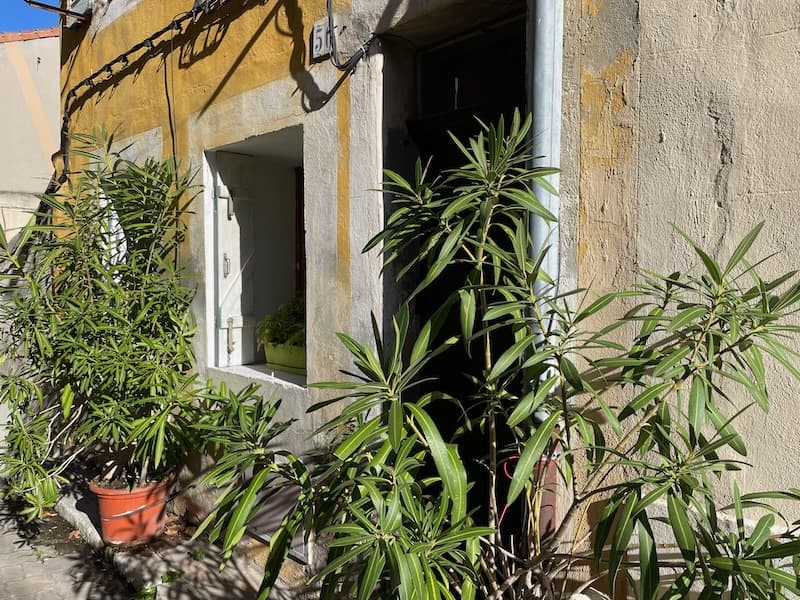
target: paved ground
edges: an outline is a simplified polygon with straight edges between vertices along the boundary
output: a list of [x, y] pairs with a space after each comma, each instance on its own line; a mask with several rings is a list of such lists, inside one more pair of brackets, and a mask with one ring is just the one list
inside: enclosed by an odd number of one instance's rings
[[[134, 589], [142, 591], [139, 597], [148, 600], [250, 600], [255, 599], [262, 575], [262, 570], [244, 556], [234, 556], [223, 571], [219, 570], [219, 550], [202, 539], [190, 541], [178, 520], [168, 525], [164, 534], [156, 541], [143, 546], [113, 552], [112, 562], [117, 575], [130, 582]], [[81, 536], [92, 546], [99, 549], [103, 548], [98, 529], [95, 502], [86, 501], [85, 493], [62, 496], [56, 509], [64, 519], [81, 532]], [[272, 599], [297, 598], [295, 594], [286, 595], [285, 590], [275, 590]], [[145, 595], [148, 590], [152, 595]]]
[[69, 526], [56, 517], [43, 523], [36, 535], [29, 538], [20, 534], [13, 519], [3, 518], [0, 524], [0, 597], [4, 600], [130, 600], [133, 592], [119, 576], [94, 554], [92, 550], [78, 539], [69, 539]]
[[[243, 555], [234, 555], [223, 572], [219, 570], [219, 549], [202, 540], [189, 540], [184, 533], [170, 532], [171, 527], [155, 542], [135, 548], [110, 550], [104, 547], [94, 522], [94, 503], [82, 502], [81, 497], [63, 496], [57, 507], [59, 515], [48, 518], [33, 532], [18, 529], [13, 513], [0, 504], [0, 600], [169, 600], [253, 600], [261, 580], [262, 570]], [[313, 594], [283, 585], [274, 589], [271, 597], [275, 600], [310, 598]], [[97, 552], [104, 552], [107, 560], [99, 560]]]

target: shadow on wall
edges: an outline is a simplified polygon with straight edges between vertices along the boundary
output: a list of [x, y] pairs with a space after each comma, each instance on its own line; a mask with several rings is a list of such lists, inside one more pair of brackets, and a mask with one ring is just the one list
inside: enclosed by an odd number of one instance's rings
[[[303, 13], [298, 0], [230, 0], [189, 21], [187, 25], [176, 24], [157, 40], [143, 41], [131, 47], [142, 46], [138, 57], [122, 59], [129, 49], [110, 62], [121, 67], [108, 68], [104, 65], [84, 80], [90, 82], [87, 90], [73, 94], [83, 81], [69, 91], [61, 89], [66, 96], [64, 112], [66, 118], [78, 111], [92, 98], [114, 90], [122, 80], [132, 76], [136, 79], [148, 63], [155, 59], [163, 61], [176, 50], [179, 55], [179, 68], [184, 69], [214, 54], [227, 34], [231, 23], [253, 8], [272, 2], [273, 6], [245, 44], [203, 106], [202, 113], [215, 101], [247, 55], [274, 20], [279, 34], [291, 40], [292, 49], [289, 60], [290, 72], [303, 96], [303, 107], [309, 113], [324, 106], [341, 83], [341, 78], [332, 91], [326, 92], [320, 89], [306, 65], [307, 55], [307, 36], [303, 24]], [[67, 65], [67, 77], [72, 73], [76, 50], [86, 36], [86, 27], [74, 32], [65, 32], [62, 48], [62, 62]], [[402, 0], [390, 0], [379, 23], [390, 23], [394, 12], [399, 8]], [[282, 10], [285, 16], [285, 27], [276, 19]]]
[[[135, 82], [147, 64], [158, 58], [162, 63], [176, 50], [179, 54], [179, 68], [188, 68], [192, 64], [212, 54], [227, 34], [230, 23], [255, 7], [266, 4], [269, 0], [232, 0], [207, 13], [203, 13], [188, 22], [185, 26], [177, 23], [178, 16], [172, 27], [167, 27], [167, 31], [157, 39], [146, 39], [132, 46], [107, 64], [119, 65], [112, 68], [101, 67], [66, 93], [64, 109], [65, 120], [84, 106], [90, 99], [102, 95], [109, 90], [113, 92], [122, 81], [132, 76]], [[61, 57], [72, 54], [85, 37], [85, 28], [81, 28], [82, 35], [66, 37]], [[85, 81], [89, 82], [88, 89], [72, 95], [77, 89], [83, 88]], [[154, 29], [153, 34], [158, 31], [157, 27], [170, 24], [158, 24]], [[136, 58], [129, 55], [139, 52]]]
[[[330, 91], [321, 90], [307, 66], [307, 36], [303, 24], [303, 13], [298, 0], [217, 0], [204, 9], [196, 3], [195, 8], [175, 16], [173, 21], [153, 30], [151, 36], [132, 46], [68, 90], [62, 87], [64, 100], [60, 150], [54, 157], [54, 164], [67, 159], [68, 137], [71, 117], [91, 100], [108, 92], [112, 95], [120, 82], [130, 77], [136, 80], [148, 63], [159, 59], [164, 66], [165, 99], [170, 116], [173, 150], [175, 146], [174, 120], [166, 64], [167, 57], [178, 51], [178, 69], [184, 69], [214, 54], [228, 33], [232, 22], [256, 6], [262, 6], [271, 2], [275, 4], [247, 41], [201, 109], [201, 116], [219, 96], [248, 53], [274, 20], [278, 33], [289, 39], [292, 47], [289, 59], [290, 74], [297, 84], [297, 89], [302, 95], [302, 107], [307, 112], [313, 112], [325, 106], [352, 71], [343, 73]], [[76, 30], [63, 30], [61, 60], [68, 79], [72, 75], [78, 49], [86, 37], [87, 27]], [[379, 22], [378, 30], [392, 22], [394, 14], [402, 4], [402, 0], [389, 0]], [[57, 166], [49, 191], [54, 191], [65, 179], [70, 165], [64, 164], [60, 174]], [[282, 9], [285, 16], [286, 27], [277, 19]]]
[[[304, 29], [302, 8], [297, 0], [279, 0], [245, 45], [201, 110], [201, 115], [211, 106], [250, 50], [266, 29], [272, 20], [275, 20], [277, 30], [279, 34], [291, 40], [292, 49], [289, 61], [290, 73], [297, 85], [297, 89], [302, 95], [302, 107], [305, 112], [313, 112], [322, 108], [327, 104], [351, 72], [343, 72], [331, 90], [327, 91], [322, 90], [307, 67], [308, 60], [307, 51], [308, 32]], [[390, 0], [383, 12], [376, 30], [381, 32], [387, 29], [403, 0]], [[282, 8], [286, 21], [286, 28], [277, 18]], [[209, 54], [204, 47], [196, 51], [198, 56], [205, 56]]]

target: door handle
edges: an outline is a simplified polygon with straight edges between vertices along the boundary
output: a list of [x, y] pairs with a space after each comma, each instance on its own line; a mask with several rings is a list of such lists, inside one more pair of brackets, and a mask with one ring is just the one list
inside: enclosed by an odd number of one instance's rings
[[233, 332], [233, 318], [229, 317], [227, 320], [227, 352], [229, 355], [233, 353], [235, 345], [235, 342]]
[[223, 253], [223, 278], [227, 278], [230, 274], [231, 264], [230, 258], [228, 257], [227, 253]]

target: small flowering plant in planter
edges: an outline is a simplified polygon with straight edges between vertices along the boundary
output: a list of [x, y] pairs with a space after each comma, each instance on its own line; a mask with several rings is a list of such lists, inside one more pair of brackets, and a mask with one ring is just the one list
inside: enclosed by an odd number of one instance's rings
[[299, 295], [290, 301], [280, 306], [274, 314], [267, 314], [257, 328], [258, 346], [264, 347], [267, 364], [279, 369], [300, 374], [305, 374], [306, 366], [305, 329], [305, 299]]

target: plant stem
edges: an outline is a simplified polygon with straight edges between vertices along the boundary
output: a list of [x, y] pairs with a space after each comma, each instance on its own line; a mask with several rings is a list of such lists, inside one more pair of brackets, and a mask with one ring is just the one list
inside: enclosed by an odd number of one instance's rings
[[[581, 497], [575, 497], [572, 503], [554, 536], [555, 543], [559, 540], [574, 517], [575, 511], [586, 499], [594, 496], [597, 492], [586, 493], [608, 477], [618, 463], [608, 463], [609, 458], [591, 475], [582, 489]], [[639, 420], [620, 440], [614, 447], [610, 456], [618, 456], [626, 446], [629, 440], [641, 430], [645, 425], [657, 412], [659, 408], [659, 402], [654, 402]], [[705, 339], [715, 318], [715, 313], [720, 295], [717, 295], [712, 304], [702, 331], [696, 340], [688, 364], [694, 363]], [[696, 370], [692, 369], [684, 378], [675, 380], [672, 385], [661, 397], [667, 397], [674, 393]]]
[[[487, 417], [487, 427], [489, 439], [489, 496], [488, 501], [489, 507], [488, 526], [494, 528], [493, 543], [498, 546], [500, 542], [500, 534], [498, 530], [498, 523], [499, 513], [497, 501], [497, 470], [498, 466], [497, 453], [497, 426], [494, 407], [494, 398], [489, 398], [490, 402]], [[485, 287], [486, 283], [486, 276], [484, 270], [485, 244], [491, 226], [494, 207], [494, 201], [481, 228], [480, 241], [475, 258], [479, 276], [480, 315], [485, 315], [488, 309], [488, 301]], [[487, 375], [492, 369], [492, 354], [490, 333], [488, 331], [483, 334], [484, 348], [484, 368]]]

